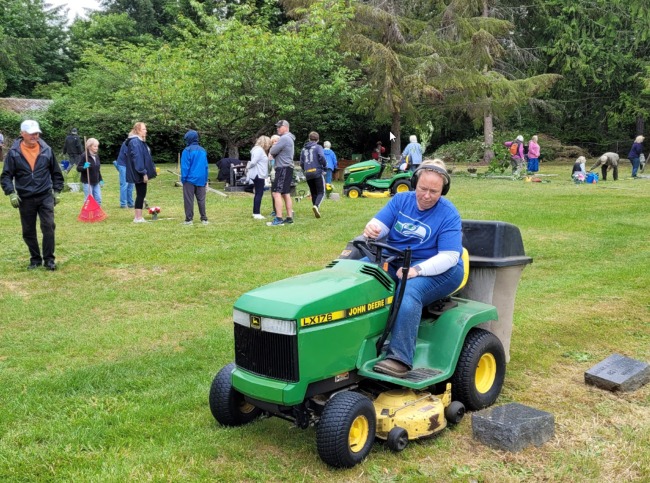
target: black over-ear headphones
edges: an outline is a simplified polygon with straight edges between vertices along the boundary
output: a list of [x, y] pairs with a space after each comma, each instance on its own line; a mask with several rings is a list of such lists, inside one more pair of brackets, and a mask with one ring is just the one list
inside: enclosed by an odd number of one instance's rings
[[450, 188], [451, 179], [447, 171], [443, 168], [436, 165], [430, 164], [421, 164], [414, 172], [411, 179], [411, 183], [414, 189], [416, 188], [420, 176], [423, 171], [429, 171], [434, 172], [439, 174], [444, 177], [442, 193], [443, 196], [447, 194]]

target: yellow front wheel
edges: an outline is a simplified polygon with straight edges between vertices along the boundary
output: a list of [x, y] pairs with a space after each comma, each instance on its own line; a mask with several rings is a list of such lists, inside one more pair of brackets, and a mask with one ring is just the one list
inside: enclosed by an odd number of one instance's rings
[[353, 422], [350, 428], [348, 437], [349, 447], [352, 452], [357, 453], [363, 449], [368, 439], [369, 429], [369, 423], [366, 417], [360, 414]]
[[362, 191], [359, 188], [355, 187], [350, 187], [348, 191], [348, 197], [353, 199], [357, 199], [358, 198], [362, 195]]
[[369, 453], [375, 438], [376, 426], [376, 416], [374, 407], [370, 399], [364, 395], [356, 392], [348, 391], [337, 394], [326, 404], [319, 422], [317, 432], [317, 447], [319, 455], [326, 464], [339, 468], [350, 468], [361, 462]]

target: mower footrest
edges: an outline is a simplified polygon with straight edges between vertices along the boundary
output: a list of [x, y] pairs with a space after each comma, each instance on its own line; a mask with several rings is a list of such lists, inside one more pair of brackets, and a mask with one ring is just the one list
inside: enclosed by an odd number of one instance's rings
[[412, 370], [408, 372], [406, 376], [403, 377], [403, 379], [413, 382], [420, 382], [431, 378], [441, 374], [441, 371], [435, 369], [425, 368], [418, 368]]

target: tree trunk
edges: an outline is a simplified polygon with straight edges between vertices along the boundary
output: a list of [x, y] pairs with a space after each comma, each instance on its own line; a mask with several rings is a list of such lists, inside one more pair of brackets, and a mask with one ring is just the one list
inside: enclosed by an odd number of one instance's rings
[[485, 145], [484, 158], [483, 158], [486, 163], [490, 163], [493, 158], [495, 157], [493, 149], [494, 138], [493, 129], [493, 119], [490, 111], [484, 115], [484, 143]]
[[238, 145], [228, 142], [228, 149], [227, 147], [228, 153], [228, 157], [230, 158], [239, 159], [239, 149]]
[[390, 150], [390, 154], [396, 159], [400, 159], [401, 153], [401, 129], [400, 112], [393, 112], [392, 117], [391, 132], [395, 137], [394, 141], [391, 142]]
[[636, 121], [636, 134], [639, 135], [643, 135], [644, 133], [644, 117], [642, 116], [637, 116]]

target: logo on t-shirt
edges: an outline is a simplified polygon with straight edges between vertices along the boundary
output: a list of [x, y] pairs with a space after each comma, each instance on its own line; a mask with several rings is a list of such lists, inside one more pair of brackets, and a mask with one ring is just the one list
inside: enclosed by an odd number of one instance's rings
[[418, 239], [420, 243], [428, 239], [430, 235], [430, 226], [423, 224], [419, 221], [411, 218], [401, 213], [400, 214], [399, 219], [394, 226], [394, 229], [405, 237]]

